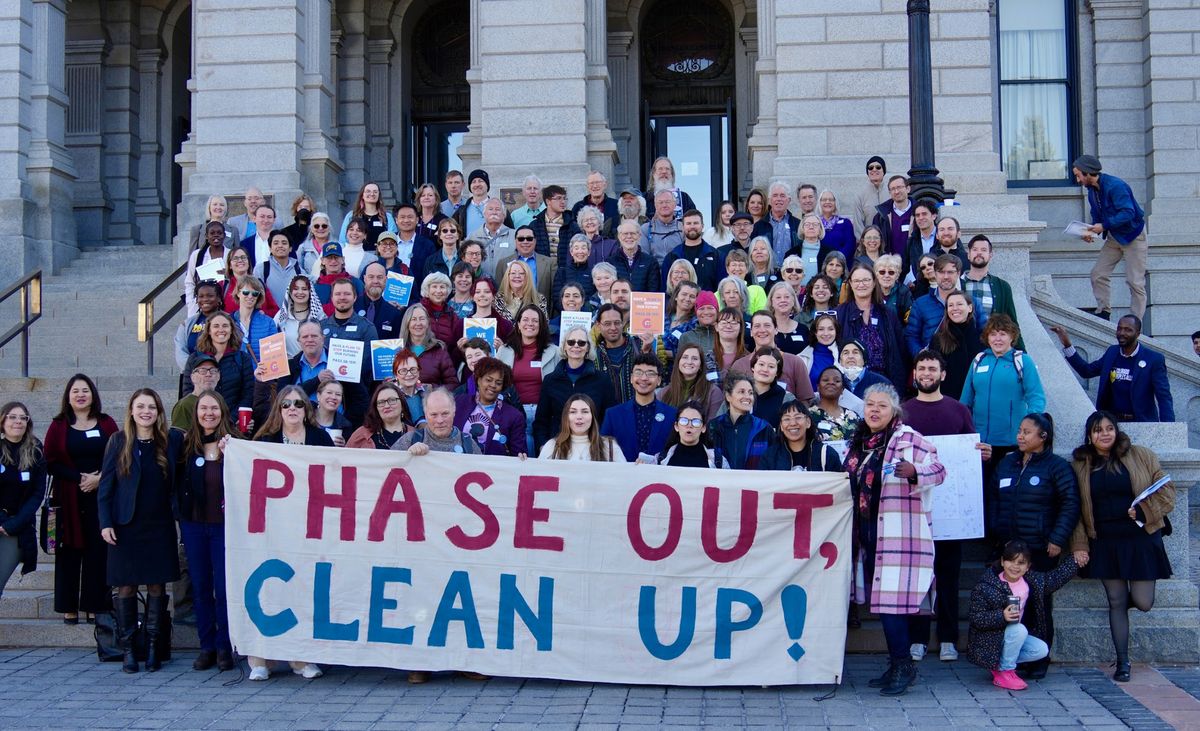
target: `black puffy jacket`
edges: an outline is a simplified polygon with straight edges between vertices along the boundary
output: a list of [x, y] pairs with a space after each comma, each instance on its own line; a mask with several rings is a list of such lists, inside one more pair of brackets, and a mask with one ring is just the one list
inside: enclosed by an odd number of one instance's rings
[[1034, 454], [1026, 464], [1022, 462], [1023, 455], [1018, 451], [1006, 455], [997, 468], [991, 486], [992, 503], [988, 524], [997, 539], [1003, 541], [1019, 538], [1027, 542], [1033, 550], [1045, 549], [1049, 543], [1065, 549], [1080, 516], [1080, 501], [1077, 481], [1073, 470], [1067, 461], [1049, 451]]
[[583, 371], [573, 384], [567, 373], [568, 362], [564, 358], [553, 371], [543, 379], [532, 430], [535, 451], [559, 433], [562, 415], [567, 399], [574, 394], [579, 393], [590, 396], [596, 407], [593, 417], [597, 424], [602, 423], [607, 408], [615, 403], [611, 378], [597, 369], [592, 361], [586, 361]]

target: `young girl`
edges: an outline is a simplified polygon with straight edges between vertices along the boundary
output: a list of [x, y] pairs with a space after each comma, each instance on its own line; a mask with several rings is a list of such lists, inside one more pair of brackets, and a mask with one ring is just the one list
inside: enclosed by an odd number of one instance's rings
[[1025, 541], [1014, 539], [1005, 544], [999, 564], [986, 568], [971, 596], [969, 619], [968, 657], [972, 662], [991, 671], [994, 685], [1007, 690], [1024, 690], [1028, 685], [1015, 674], [1016, 664], [1039, 660], [1047, 656], [1049, 651], [1046, 641], [1045, 597], [1065, 585], [1078, 572], [1078, 565], [1070, 554], [1054, 569], [1046, 572], [1030, 571], [1032, 551]]

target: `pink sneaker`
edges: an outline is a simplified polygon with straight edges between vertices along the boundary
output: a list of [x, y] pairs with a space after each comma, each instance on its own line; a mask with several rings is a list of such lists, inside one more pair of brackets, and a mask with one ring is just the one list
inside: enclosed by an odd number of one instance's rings
[[996, 670], [992, 670], [993, 684], [998, 687], [1008, 690], [1023, 690], [1028, 687], [1026, 683], [1016, 675], [1015, 670], [1002, 671]]

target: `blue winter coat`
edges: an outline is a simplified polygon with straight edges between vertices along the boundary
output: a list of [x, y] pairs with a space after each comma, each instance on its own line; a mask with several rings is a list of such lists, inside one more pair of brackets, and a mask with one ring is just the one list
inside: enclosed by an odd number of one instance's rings
[[1014, 446], [1020, 421], [1029, 413], [1042, 412], [1046, 409], [1045, 393], [1035, 363], [1028, 354], [1022, 353], [1022, 371], [1019, 375], [1013, 359], [1018, 350], [1011, 349], [998, 358], [990, 349], [985, 349], [979, 359], [973, 362], [968, 371], [960, 401], [969, 408], [982, 441], [995, 446]]

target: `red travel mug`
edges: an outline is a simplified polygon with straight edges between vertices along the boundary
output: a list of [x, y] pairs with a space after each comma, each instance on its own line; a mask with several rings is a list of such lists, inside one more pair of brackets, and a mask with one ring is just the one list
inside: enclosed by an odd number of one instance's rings
[[252, 409], [249, 407], [239, 407], [238, 412], [238, 426], [240, 431], [244, 433], [248, 431], [252, 416]]

